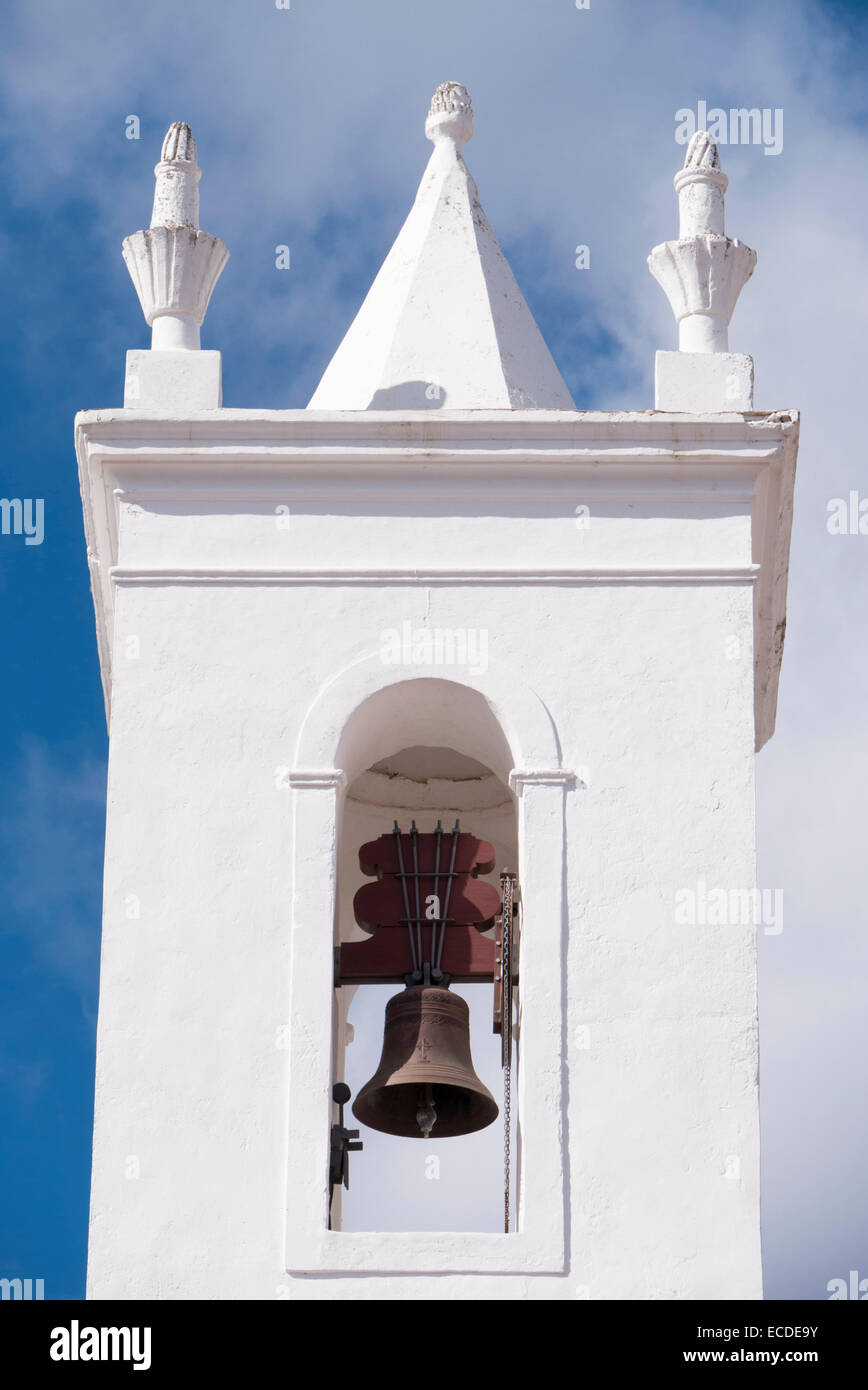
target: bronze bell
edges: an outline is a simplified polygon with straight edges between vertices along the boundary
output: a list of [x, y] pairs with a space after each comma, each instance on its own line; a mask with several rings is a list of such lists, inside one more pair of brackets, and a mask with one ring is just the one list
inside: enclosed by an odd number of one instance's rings
[[475, 1074], [470, 1051], [469, 1010], [465, 1000], [444, 987], [413, 985], [389, 1000], [386, 1009], [383, 1050], [377, 1071], [359, 1092], [352, 1107], [354, 1115], [368, 1127], [402, 1137], [443, 1138], [472, 1133], [491, 1124], [499, 1113], [493, 1096]]

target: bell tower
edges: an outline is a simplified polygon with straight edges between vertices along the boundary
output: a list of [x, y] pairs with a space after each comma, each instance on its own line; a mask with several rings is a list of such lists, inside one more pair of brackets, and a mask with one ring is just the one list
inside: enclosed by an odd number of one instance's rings
[[[474, 126], [468, 91], [449, 82], [436, 90], [424, 129], [434, 148], [409, 217], [305, 410], [223, 409], [219, 352], [200, 349], [200, 326], [228, 251], [198, 226], [200, 166], [190, 127], [173, 125], [162, 150], [151, 226], [126, 239], [123, 251], [153, 336], [151, 348], [128, 353], [124, 407], [79, 413], [75, 435], [111, 742], [88, 1286], [90, 1298], [484, 1298], [692, 1299], [760, 1297], [754, 756], [773, 731], [782, 648], [798, 415], [753, 409], [753, 360], [728, 350], [728, 323], [756, 255], [724, 232], [725, 178], [714, 141], [697, 134], [677, 175], [681, 233], [648, 258], [679, 322], [679, 351], [658, 353], [655, 410], [577, 411], [490, 227], [463, 155]], [[439, 1143], [460, 1178], [431, 1230], [394, 1174]], [[350, 1217], [344, 1179], [361, 1175], [371, 1203]], [[406, 1204], [405, 1221], [385, 1221], [378, 1186]], [[503, 1131], [509, 1157], [506, 1191], [499, 1151], [472, 1147]]]

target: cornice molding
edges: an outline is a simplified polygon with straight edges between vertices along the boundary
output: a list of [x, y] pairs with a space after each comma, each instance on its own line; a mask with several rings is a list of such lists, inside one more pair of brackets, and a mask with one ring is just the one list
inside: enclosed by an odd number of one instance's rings
[[284, 784], [295, 790], [341, 790], [346, 787], [347, 779], [345, 772], [339, 769], [315, 769], [311, 770], [297, 769], [287, 769], [283, 779]]
[[397, 570], [376, 567], [351, 570], [224, 568], [136, 568], [112, 567], [108, 573], [115, 586], [159, 585], [361, 585], [370, 584], [413, 585], [460, 584], [464, 585], [561, 584], [589, 585], [632, 584], [710, 584], [757, 583], [761, 566], [752, 564], [744, 566], [650, 568], [637, 567], [575, 567], [555, 569], [520, 567], [509, 569], [477, 569]]
[[769, 459], [798, 427], [797, 411], [731, 413], [707, 416], [658, 412], [482, 411], [452, 412], [354, 412], [217, 410], [196, 412], [184, 417], [131, 410], [81, 411], [76, 418], [76, 435], [95, 456], [121, 451], [127, 458], [185, 454], [192, 460], [207, 458], [212, 463], [255, 456], [265, 465], [286, 460], [323, 460], [334, 454], [345, 461], [377, 455], [382, 465], [400, 465], [410, 458], [440, 459], [444, 453], [456, 453], [455, 463], [467, 468], [479, 458], [521, 460], [531, 453], [560, 454], [576, 459], [604, 451], [611, 462], [619, 456], [719, 462], [723, 456], [747, 448], [747, 458]]
[[579, 784], [575, 773], [565, 769], [556, 768], [552, 769], [513, 769], [509, 775], [509, 788], [521, 796], [527, 787], [545, 786], [550, 787], [560, 787], [566, 790]]

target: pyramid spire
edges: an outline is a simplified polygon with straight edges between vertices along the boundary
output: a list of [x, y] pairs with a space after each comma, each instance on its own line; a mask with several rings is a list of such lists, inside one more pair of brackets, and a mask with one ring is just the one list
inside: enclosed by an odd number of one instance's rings
[[575, 409], [573, 401], [531, 314], [481, 206], [476, 186], [462, 158], [462, 148], [474, 133], [471, 98], [463, 85], [449, 81], [436, 88], [424, 130], [435, 146], [408, 217], [358, 313], [323, 376], [308, 406], [313, 409]]

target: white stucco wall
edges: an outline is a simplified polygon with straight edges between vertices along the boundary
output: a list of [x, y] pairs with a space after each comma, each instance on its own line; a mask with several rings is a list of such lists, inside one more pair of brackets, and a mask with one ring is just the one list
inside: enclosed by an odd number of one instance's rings
[[[743, 423], [738, 447], [682, 476], [668, 457], [638, 482], [623, 467], [630, 431], [618, 438], [597, 525], [577, 533], [574, 514], [593, 481], [570, 460], [532, 478], [524, 448], [515, 477], [469, 488], [460, 503], [435, 458], [414, 474], [405, 460], [367, 470], [361, 505], [351, 482], [312, 473], [309, 460], [278, 469], [240, 460], [227, 491], [227, 473], [160, 452], [157, 426], [144, 458], [136, 416], [127, 411], [100, 443], [101, 421], [86, 416], [79, 438], [98, 593], [112, 596], [111, 742], [89, 1280], [89, 1297], [278, 1298], [751, 1298], [760, 1296], [755, 926], [678, 925], [675, 893], [698, 883], [745, 890], [754, 886], [755, 566], [774, 566], [781, 544], [759, 544], [753, 493], [765, 464]], [[286, 1272], [287, 1186], [317, 1198], [319, 1175], [298, 1170], [287, 1094], [308, 1084], [324, 1061], [287, 1016], [291, 971], [334, 925], [293, 902], [292, 863], [300, 843], [318, 845], [324, 882], [335, 870], [324, 802], [286, 784], [305, 717], [341, 671], [378, 653], [383, 631], [403, 624], [487, 631], [490, 669], [537, 693], [557, 734], [561, 768], [577, 778], [564, 792], [566, 865], [556, 835], [536, 831], [534, 873], [565, 882], [565, 963], [553, 952], [547, 988], [566, 1012], [559, 1075], [561, 1149], [565, 1246], [562, 1270], [450, 1274], [453, 1245], [444, 1244], [439, 1277], [382, 1271], [381, 1235], [368, 1238], [368, 1274]], [[414, 667], [401, 674], [464, 681], [466, 671]], [[294, 499], [289, 532], [275, 526], [275, 497]], [[303, 805], [307, 840], [293, 839], [292, 798]], [[408, 577], [371, 575], [374, 554], [382, 566], [415, 569]], [[455, 575], [425, 582], [424, 573], [449, 563]], [[110, 499], [121, 482], [113, 539]]]

